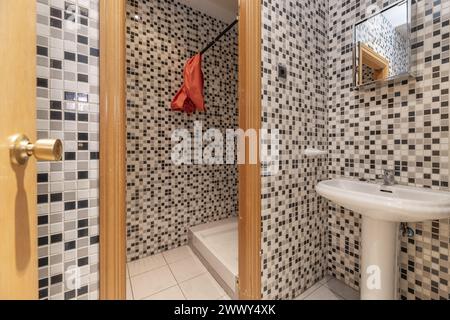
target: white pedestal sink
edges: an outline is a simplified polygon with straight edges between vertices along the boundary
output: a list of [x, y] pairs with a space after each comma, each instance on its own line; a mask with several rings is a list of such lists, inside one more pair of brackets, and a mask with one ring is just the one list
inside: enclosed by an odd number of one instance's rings
[[362, 215], [361, 272], [361, 300], [392, 300], [396, 298], [397, 284], [396, 274], [397, 264], [397, 242], [400, 222], [417, 222], [450, 218], [450, 193], [426, 189], [402, 186], [385, 186], [352, 180], [338, 179], [320, 182], [316, 188], [318, 194], [339, 205]]

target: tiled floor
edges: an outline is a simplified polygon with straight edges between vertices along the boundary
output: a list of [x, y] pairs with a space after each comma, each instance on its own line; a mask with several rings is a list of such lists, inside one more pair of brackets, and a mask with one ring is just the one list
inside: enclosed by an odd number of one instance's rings
[[[127, 268], [127, 300], [228, 300], [230, 299], [221, 287], [214, 279], [189, 247], [185, 246], [140, 260], [128, 263]], [[295, 300], [359, 300], [359, 293], [347, 286], [343, 283], [331, 277], [327, 277], [302, 294]]]
[[349, 287], [342, 282], [332, 277], [328, 276], [321, 281], [320, 281], [295, 299], [297, 300], [359, 300], [360, 295], [357, 291]]
[[229, 298], [218, 283], [214, 279], [195, 255], [189, 247], [185, 246], [160, 254], [140, 260], [128, 263], [127, 268], [127, 300], [210, 300], [229, 299]]

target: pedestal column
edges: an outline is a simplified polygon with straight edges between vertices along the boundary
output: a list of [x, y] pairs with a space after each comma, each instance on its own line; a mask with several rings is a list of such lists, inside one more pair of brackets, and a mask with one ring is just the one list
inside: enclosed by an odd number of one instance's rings
[[397, 245], [397, 238], [399, 227], [399, 223], [376, 220], [363, 216], [362, 223], [361, 263], [361, 300], [392, 300], [396, 299], [396, 291]]

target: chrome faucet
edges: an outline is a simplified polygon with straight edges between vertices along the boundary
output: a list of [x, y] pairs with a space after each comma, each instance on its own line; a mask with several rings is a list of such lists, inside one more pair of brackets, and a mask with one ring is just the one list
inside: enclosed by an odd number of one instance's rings
[[395, 177], [395, 171], [393, 170], [385, 170], [387, 169], [383, 170], [383, 186], [392, 186], [396, 184]]

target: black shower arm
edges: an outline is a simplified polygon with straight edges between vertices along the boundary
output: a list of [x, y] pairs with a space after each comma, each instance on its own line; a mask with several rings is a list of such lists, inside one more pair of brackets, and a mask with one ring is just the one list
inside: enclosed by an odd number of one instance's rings
[[238, 23], [239, 19], [240, 18], [236, 18], [236, 20], [234, 21], [223, 31], [211, 42], [201, 51], [200, 52], [202, 55], [207, 51], [219, 40], [229, 31]]

